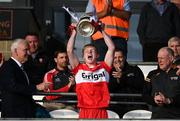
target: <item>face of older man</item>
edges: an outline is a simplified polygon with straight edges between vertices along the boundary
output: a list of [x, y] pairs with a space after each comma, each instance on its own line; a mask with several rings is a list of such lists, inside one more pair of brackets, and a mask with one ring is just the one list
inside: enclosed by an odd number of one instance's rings
[[15, 58], [21, 63], [23, 63], [27, 61], [28, 59], [28, 51], [29, 47], [28, 44], [22, 43], [20, 43], [16, 49], [15, 52], [15, 56], [16, 54]]
[[172, 41], [171, 44], [170, 42], [168, 46], [174, 51], [174, 56], [177, 57], [175, 56], [180, 56], [180, 41]]
[[158, 53], [158, 60], [159, 68], [165, 71], [167, 71], [170, 67], [171, 69], [171, 66], [173, 62], [173, 56], [170, 55], [166, 49], [160, 49]]

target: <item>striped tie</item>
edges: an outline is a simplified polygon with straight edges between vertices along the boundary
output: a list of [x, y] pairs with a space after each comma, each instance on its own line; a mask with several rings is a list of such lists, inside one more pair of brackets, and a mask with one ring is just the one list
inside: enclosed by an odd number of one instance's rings
[[22, 65], [21, 68], [23, 72], [26, 77], [28, 85], [29, 85], [29, 79], [27, 74]]

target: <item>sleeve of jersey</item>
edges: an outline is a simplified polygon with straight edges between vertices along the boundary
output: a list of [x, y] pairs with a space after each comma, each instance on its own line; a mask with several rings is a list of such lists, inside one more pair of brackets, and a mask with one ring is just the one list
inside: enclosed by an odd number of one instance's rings
[[109, 74], [110, 72], [112, 68], [113, 67], [108, 66], [104, 61], [100, 63], [102, 64], [101, 65], [106, 69]]
[[78, 71], [79, 68], [81, 64], [79, 63], [73, 70], [72, 68], [72, 73], [75, 75]]
[[[68, 92], [69, 91], [69, 87], [67, 84], [65, 87], [55, 90], [53, 88], [53, 83], [52, 79], [53, 75], [52, 73], [47, 73], [44, 78], [44, 82], [45, 80], [52, 83], [49, 88], [49, 90], [44, 91], [47, 92]], [[62, 96], [46, 96], [46, 99], [49, 100], [57, 99], [58, 98]]]

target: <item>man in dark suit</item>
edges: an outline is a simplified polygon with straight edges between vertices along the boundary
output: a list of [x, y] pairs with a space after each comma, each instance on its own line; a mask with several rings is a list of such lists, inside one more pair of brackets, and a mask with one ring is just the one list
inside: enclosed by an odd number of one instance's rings
[[33, 99], [32, 98], [32, 94], [33, 94], [38, 90], [43, 90], [48, 88], [49, 84], [47, 83], [42, 83], [38, 85], [34, 85], [30, 82], [28, 77], [22, 66], [22, 65], [28, 58], [28, 53], [27, 55], [28, 47], [29, 47], [27, 41], [23, 39], [17, 39], [12, 43], [11, 48], [11, 54], [12, 54], [10, 59], [4, 63], [0, 69], [0, 87], [2, 95], [2, 107], [1, 116], [4, 118], [31, 118], [35, 117], [36, 109], [36, 105]]

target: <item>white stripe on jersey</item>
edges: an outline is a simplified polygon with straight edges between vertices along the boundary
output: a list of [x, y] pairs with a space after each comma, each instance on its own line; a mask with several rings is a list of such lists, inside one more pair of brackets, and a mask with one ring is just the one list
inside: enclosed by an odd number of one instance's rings
[[89, 71], [80, 69], [76, 75], [75, 78], [77, 84], [81, 83], [90, 82], [95, 83], [100, 82], [104, 82], [109, 81], [109, 73], [103, 68], [98, 70], [91, 72], [93, 71]]

